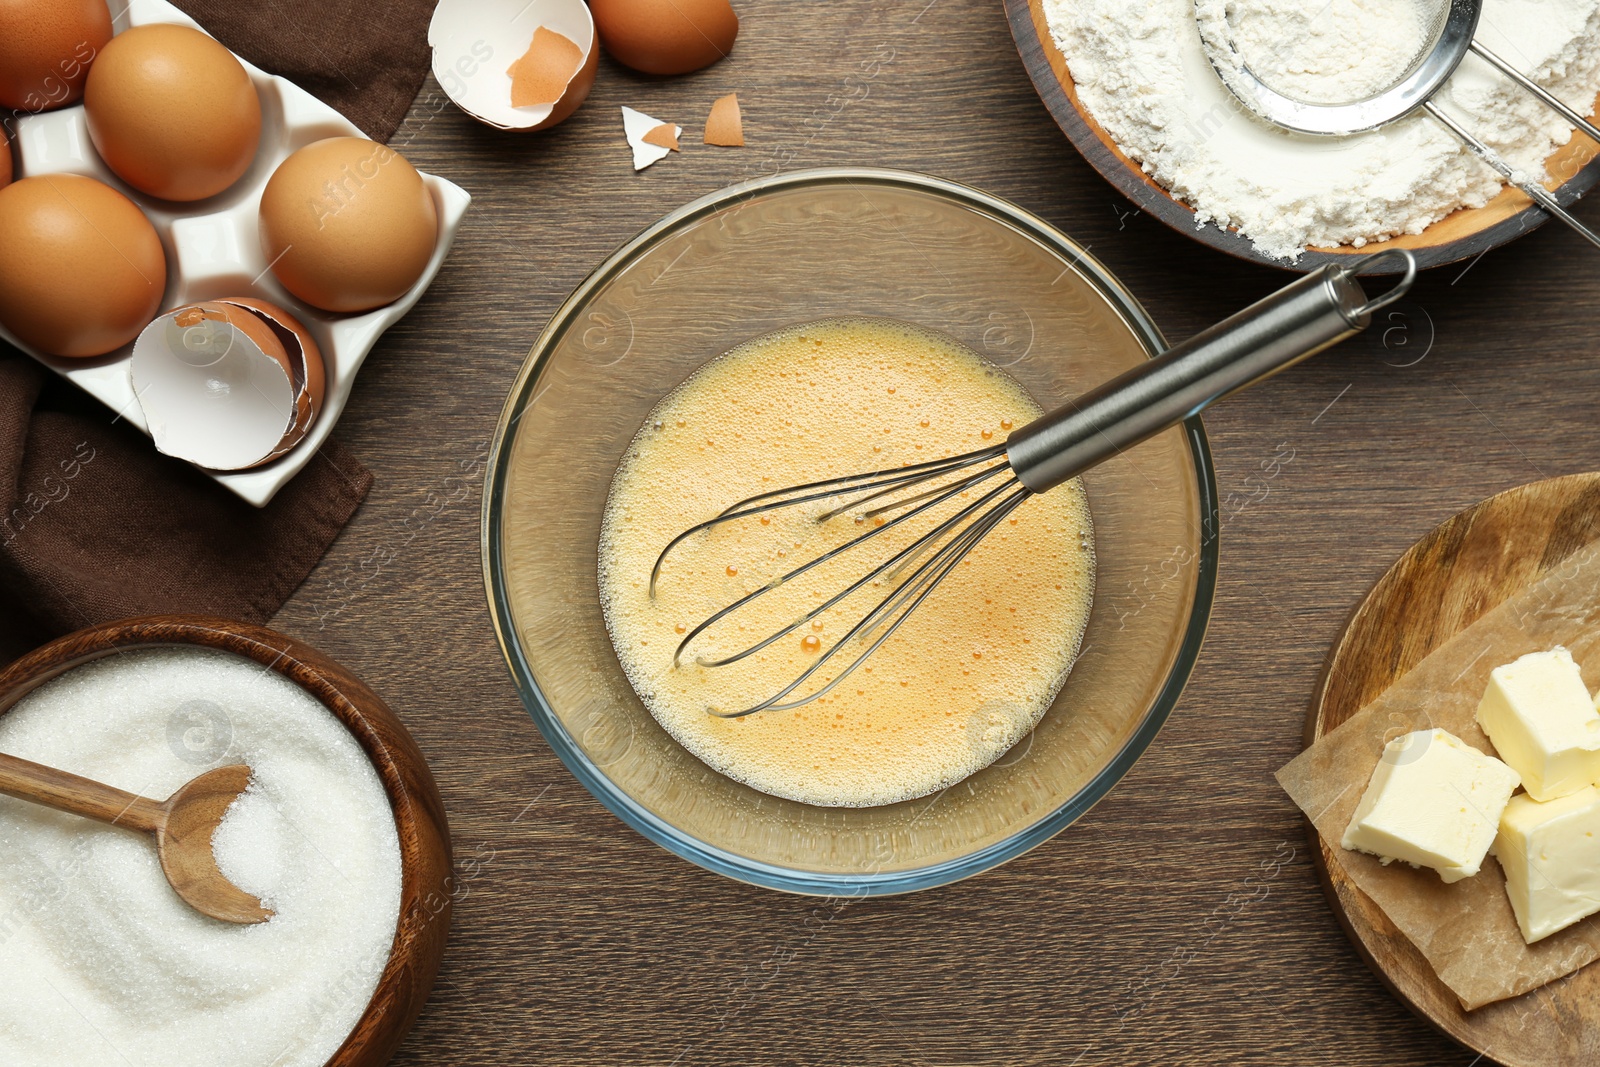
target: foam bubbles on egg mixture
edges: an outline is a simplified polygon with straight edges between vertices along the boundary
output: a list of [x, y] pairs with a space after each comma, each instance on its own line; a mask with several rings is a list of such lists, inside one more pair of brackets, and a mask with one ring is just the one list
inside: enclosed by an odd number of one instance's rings
[[[895, 512], [874, 519], [858, 512], [818, 524], [825, 502], [742, 519], [688, 539], [667, 557], [653, 602], [647, 586], [655, 557], [673, 536], [748, 496], [796, 484], [933, 460], [993, 445], [1040, 412], [1016, 381], [945, 336], [889, 320], [839, 319], [799, 326], [746, 343], [703, 366], [655, 408], [624, 457], [612, 484], [600, 539], [600, 590], [604, 614], [619, 660], [646, 707], [679, 743], [713, 768], [766, 793], [816, 805], [857, 807], [893, 803], [933, 793], [989, 765], [1035, 726], [1066, 679], [1089, 615], [1094, 581], [1093, 532], [1085, 494], [1076, 481], [1030, 499], [999, 524], [867, 661], [828, 695], [799, 708], [726, 719], [707, 712], [748, 707], [777, 692], [814, 663], [894, 586], [868, 587], [737, 664], [708, 669], [694, 661], [736, 653], [798, 619], [1000, 481], [999, 477], [941, 509], [894, 527]], [[696, 639], [676, 669], [672, 654], [689, 630], [718, 610], [822, 553], [873, 529], [883, 530], [872, 542], [775, 589]], [[860, 652], [852, 643], [815, 676], [827, 680]]]

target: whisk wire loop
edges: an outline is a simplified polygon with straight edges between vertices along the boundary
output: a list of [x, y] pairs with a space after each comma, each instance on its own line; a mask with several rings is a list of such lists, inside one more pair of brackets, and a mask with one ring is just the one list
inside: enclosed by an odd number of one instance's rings
[[[724, 718], [739, 718], [760, 712], [792, 710], [822, 698], [842, 683], [892, 636], [899, 627], [958, 565], [962, 563], [981, 540], [1033, 492], [1013, 479], [986, 494], [986, 500], [1009, 489], [1010, 493], [938, 550], [822, 655], [793, 681], [764, 701], [742, 710], [730, 712], [708, 709], [711, 714]], [[800, 687], [852, 642], [863, 643], [886, 621], [883, 631], [848, 664], [823, 686], [794, 701], [783, 703], [784, 699]]]
[[[722, 659], [714, 660], [698, 657], [695, 662], [704, 667], [718, 667], [728, 665], [764, 648], [818, 617], [870, 583], [886, 577], [891, 579], [952, 529], [1016, 483], [1014, 476], [941, 522], [930, 531], [835, 595], [783, 628], [748, 648]], [[903, 522], [952, 498], [996, 474], [1010, 473], [1008, 466], [991, 468], [944, 491], [938, 498], [815, 559], [720, 610], [685, 636], [675, 653], [674, 664], [678, 665], [683, 651], [696, 635], [723, 618], [785, 582]]]
[[[686, 634], [674, 652], [674, 666], [680, 666], [683, 651], [700, 634], [729, 615], [791, 580], [855, 548], [1003, 472], [1009, 472], [1009, 467], [1001, 464], [936, 489], [933, 499], [845, 543], [818, 556], [717, 611]], [[768, 645], [813, 619], [869, 582], [916, 547], [919, 541], [814, 610], [765, 640], [729, 658], [717, 661], [697, 660], [702, 666], [722, 666], [736, 661]], [[831, 510], [823, 521], [849, 508]], [[969, 505], [957, 517], [970, 514], [974, 507]]]
[[[843, 492], [857, 492], [888, 487], [888, 491], [911, 484], [919, 483], [996, 458], [1005, 453], [1005, 445], [1001, 444], [961, 455], [901, 467], [832, 478], [757, 494], [734, 503], [713, 518], [691, 526], [673, 538], [657, 557], [650, 576], [649, 597], [654, 600], [663, 562], [673, 549], [693, 535], [725, 523], [835, 496]], [[847, 509], [848, 505], [819, 517], [822, 522]], [[838, 488], [851, 483], [858, 483], [847, 489]]]

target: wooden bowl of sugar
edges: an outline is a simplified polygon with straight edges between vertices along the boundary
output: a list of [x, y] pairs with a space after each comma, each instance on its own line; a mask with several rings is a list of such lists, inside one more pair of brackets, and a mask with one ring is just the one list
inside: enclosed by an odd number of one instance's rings
[[92, 775], [135, 792], [164, 797], [176, 781], [223, 762], [249, 762], [256, 775], [212, 840], [223, 872], [278, 911], [266, 925], [239, 927], [203, 918], [162, 887], [153, 852], [138, 836], [0, 798], [0, 1001], [0, 1062], [161, 1062], [168, 1067], [225, 1062], [234, 1067], [375, 1067], [390, 1060], [430, 994], [452, 918], [452, 864], [448, 825], [437, 786], [417, 745], [391, 709], [347, 670], [303, 643], [262, 627], [201, 616], [163, 616], [99, 625], [53, 641], [0, 671], [0, 750]]
[[[1051, 35], [1044, 0], [1004, 0], [1011, 30], [1027, 71], [1049, 112], [1074, 146], [1096, 170], [1143, 211], [1185, 235], [1239, 258], [1283, 269], [1305, 271], [1384, 248], [1409, 248], [1423, 269], [1471, 259], [1540, 227], [1551, 218], [1523, 192], [1508, 185], [1482, 207], [1459, 209], [1427, 226], [1420, 234], [1406, 234], [1364, 246], [1307, 247], [1294, 262], [1263, 254], [1249, 238], [1211, 222], [1197, 227], [1193, 208], [1160, 185], [1121, 149], [1080, 100], [1066, 60]], [[1547, 186], [1567, 208], [1600, 182], [1600, 145], [1576, 130], [1570, 140], [1546, 159]]]

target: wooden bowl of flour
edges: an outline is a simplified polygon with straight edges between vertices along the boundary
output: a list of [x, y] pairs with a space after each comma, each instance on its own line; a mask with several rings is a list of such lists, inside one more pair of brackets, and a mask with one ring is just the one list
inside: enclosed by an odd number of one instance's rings
[[182, 646], [219, 650], [252, 660], [302, 688], [330, 711], [357, 741], [377, 772], [393, 810], [401, 858], [401, 890], [399, 916], [390, 953], [374, 993], [353, 1030], [327, 1062], [327, 1067], [377, 1067], [391, 1059], [428, 998], [442, 957], [450, 923], [453, 885], [450, 839], [444, 808], [436, 783], [414, 739], [385, 703], [346, 669], [315, 650], [287, 636], [259, 626], [202, 616], [156, 616], [102, 624], [58, 639], [17, 660], [0, 673], [0, 717], [38, 687], [77, 666], [118, 653], [137, 649]]
[[[1248, 238], [1212, 223], [1196, 226], [1193, 209], [1167, 192], [1117, 147], [1109, 135], [1080, 104], [1072, 76], [1048, 29], [1043, 0], [1004, 0], [1010, 26], [1025, 67], [1048, 110], [1074, 146], [1090, 164], [1143, 211], [1185, 235], [1234, 256], [1281, 269], [1307, 272], [1348, 256], [1368, 254], [1379, 248], [1410, 248], [1424, 268], [1471, 259], [1542, 226], [1551, 218], [1521, 190], [1508, 186], [1481, 208], [1458, 210], [1414, 235], [1404, 235], [1359, 249], [1348, 247], [1311, 247], [1293, 264], [1260, 253]], [[1547, 173], [1556, 176], [1545, 184], [1568, 207], [1600, 182], [1600, 145], [1576, 130], [1571, 140], [1546, 159]]]

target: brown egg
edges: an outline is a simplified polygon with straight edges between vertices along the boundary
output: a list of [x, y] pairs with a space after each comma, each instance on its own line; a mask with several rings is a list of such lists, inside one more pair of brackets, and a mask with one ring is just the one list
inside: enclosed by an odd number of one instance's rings
[[75, 175], [57, 174], [25, 178], [0, 190], [0, 322], [27, 345], [58, 356], [85, 357], [108, 353], [133, 340], [159, 310], [166, 283], [166, 258], [156, 230], [130, 199], [100, 182]]
[[263, 252], [275, 276], [290, 292], [311, 305], [334, 312], [361, 312], [393, 302], [415, 285], [433, 256], [438, 234], [437, 211], [427, 187], [410, 163], [387, 146], [362, 138], [342, 137], [315, 142], [289, 156], [270, 177], [260, 205], [260, 234]]
[[618, 61], [637, 70], [653, 74], [681, 74], [700, 69], [724, 57], [731, 51], [739, 28], [738, 19], [727, 0], [590, 0], [590, 6], [603, 45]]
[[258, 95], [241, 63], [227, 49], [208, 35], [179, 24], [150, 24], [129, 29], [111, 40], [91, 68], [85, 91], [85, 108], [90, 138], [110, 169], [135, 189], [168, 201], [193, 201], [216, 195], [234, 184], [253, 162], [260, 138], [262, 115]]
[[92, 62], [112, 37], [112, 23], [106, 0], [0, 0], [0, 107], [30, 113], [53, 109], [76, 102], [83, 95], [85, 78]]
[[11, 183], [13, 176], [13, 163], [10, 146], [4, 128], [0, 126], [0, 189]]

